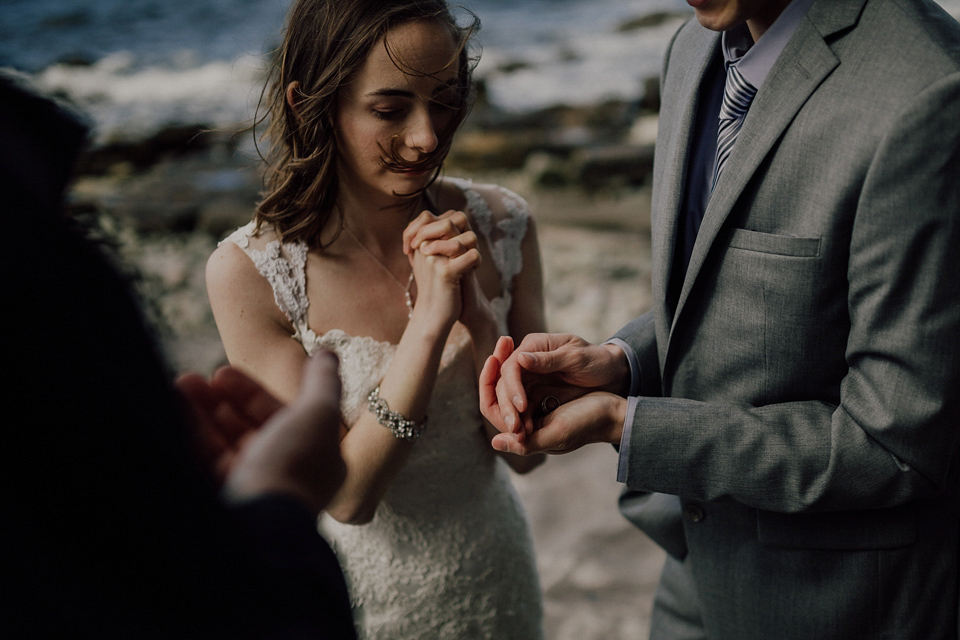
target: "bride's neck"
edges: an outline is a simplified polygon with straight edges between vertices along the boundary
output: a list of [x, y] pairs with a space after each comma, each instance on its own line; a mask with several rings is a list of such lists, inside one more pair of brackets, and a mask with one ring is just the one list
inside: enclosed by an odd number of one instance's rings
[[375, 250], [383, 255], [398, 251], [403, 232], [411, 220], [427, 206], [423, 195], [415, 198], [400, 200], [394, 203], [379, 206], [368, 203], [360, 203], [347, 201], [340, 205], [343, 223], [348, 230], [369, 249]]

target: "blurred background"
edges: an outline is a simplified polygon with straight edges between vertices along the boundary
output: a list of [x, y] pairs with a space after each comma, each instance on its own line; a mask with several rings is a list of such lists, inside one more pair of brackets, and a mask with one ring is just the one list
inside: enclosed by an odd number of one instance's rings
[[[63, 97], [88, 115], [93, 135], [69, 198], [69, 208], [111, 246], [121, 267], [133, 278], [173, 369], [209, 373], [225, 360], [204, 290], [204, 264], [219, 239], [249, 220], [261, 186], [260, 166], [252, 132], [240, 132], [253, 120], [270, 51], [278, 45], [289, 0], [0, 0], [0, 65], [24, 73], [43, 90]], [[659, 106], [658, 79], [662, 54], [673, 32], [693, 14], [683, 0], [463, 0], [457, 4], [481, 17], [477, 103], [450, 153], [446, 174], [500, 183], [528, 198], [538, 222], [545, 273], [548, 328], [600, 342], [650, 306], [649, 183]], [[617, 514], [616, 454], [611, 447], [594, 445], [570, 455], [552, 459], [536, 473], [515, 480], [531, 517], [545, 597], [549, 640], [644, 639], [663, 552]], [[940, 0], [940, 4], [960, 19], [960, 0]]]

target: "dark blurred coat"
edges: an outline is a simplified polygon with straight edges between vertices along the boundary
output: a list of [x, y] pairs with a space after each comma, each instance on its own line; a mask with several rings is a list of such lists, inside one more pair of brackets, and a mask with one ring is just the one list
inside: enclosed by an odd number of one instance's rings
[[220, 501], [214, 484], [198, 463], [171, 378], [125, 282], [94, 245], [83, 238], [61, 214], [61, 203], [74, 161], [86, 138], [86, 128], [70, 113], [0, 75], [0, 188], [7, 239], [2, 250], [5, 306], [2, 338], [5, 375], [0, 472], [4, 497], [0, 518], [2, 591], [0, 595], [0, 634], [4, 637], [171, 637], [354, 638], [344, 580], [331, 550], [316, 532], [315, 519], [300, 503], [287, 497], [267, 496], [228, 508]]

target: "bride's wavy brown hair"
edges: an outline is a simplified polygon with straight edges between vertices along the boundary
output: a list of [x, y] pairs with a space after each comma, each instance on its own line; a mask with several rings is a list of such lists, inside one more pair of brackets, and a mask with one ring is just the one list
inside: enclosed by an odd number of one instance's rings
[[[431, 169], [435, 180], [450, 148], [454, 134], [467, 115], [470, 104], [471, 77], [476, 58], [468, 51], [472, 35], [479, 29], [479, 18], [464, 9], [470, 24], [460, 26], [444, 0], [297, 0], [289, 12], [284, 40], [277, 52], [263, 91], [254, 127], [267, 122], [263, 137], [268, 143], [264, 196], [253, 215], [258, 228], [265, 223], [271, 224], [283, 242], [300, 241], [321, 249], [320, 234], [337, 211], [339, 146], [337, 137], [338, 97], [341, 88], [361, 69], [374, 45], [383, 39], [391, 60], [407, 74], [428, 75], [425, 71], [412, 68], [393, 54], [385, 36], [390, 29], [414, 21], [433, 21], [448, 29], [457, 44], [455, 56], [449, 63], [459, 71], [454, 89], [457, 98], [450, 124], [438, 133], [437, 149], [413, 163], [401, 158], [395, 137], [390, 149], [382, 149], [384, 166], [395, 170], [408, 168]], [[287, 102], [285, 92], [290, 82], [298, 82], [296, 114]], [[409, 194], [396, 194], [412, 198], [421, 194], [423, 190]]]

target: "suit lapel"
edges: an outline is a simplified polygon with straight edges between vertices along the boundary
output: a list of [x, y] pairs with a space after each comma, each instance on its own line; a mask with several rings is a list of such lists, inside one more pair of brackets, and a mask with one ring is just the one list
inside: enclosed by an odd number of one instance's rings
[[[814, 4], [781, 54], [756, 96], [727, 163], [727, 167], [711, 198], [698, 234], [672, 323], [671, 333], [689, 297], [691, 289], [722, 226], [748, 183], [802, 106], [821, 83], [840, 62], [823, 38], [855, 24], [866, 0], [821, 0]], [[675, 234], [676, 210], [672, 208], [673, 216], [671, 233]]]
[[[653, 290], [657, 300], [666, 301], [676, 246], [678, 222], [686, 181], [700, 87], [714, 57], [719, 54], [719, 33], [704, 31], [704, 37], [697, 43], [696, 50], [685, 52], [696, 64], [687, 65], [679, 92], [680, 102], [672, 107], [677, 115], [669, 129], [673, 134], [668, 145], [657, 145], [658, 153], [668, 153], [660, 184], [656, 185], [660, 194], [655, 201], [654, 210], [659, 219], [653, 227], [653, 247], [654, 259], [662, 267], [654, 270]], [[665, 319], [670, 312], [665, 310]]]

